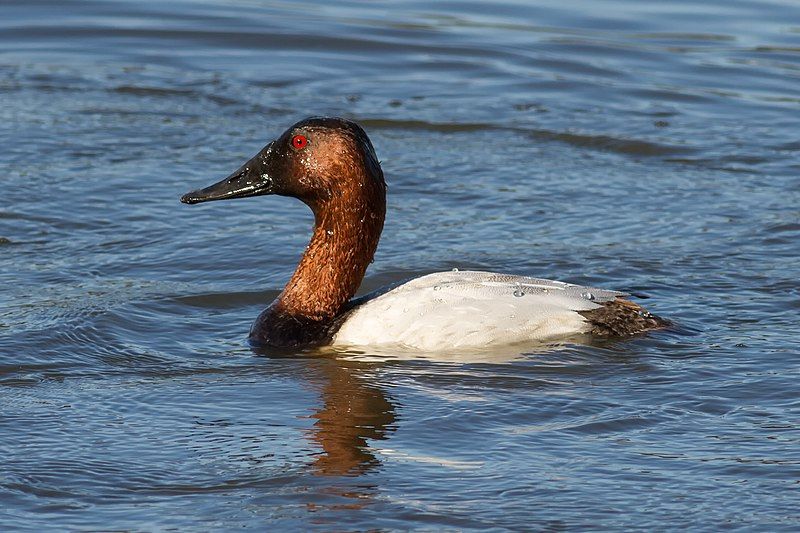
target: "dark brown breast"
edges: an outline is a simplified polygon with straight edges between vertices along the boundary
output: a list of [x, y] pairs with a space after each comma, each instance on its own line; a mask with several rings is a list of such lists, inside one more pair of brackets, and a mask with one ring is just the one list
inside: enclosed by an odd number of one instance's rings
[[253, 346], [267, 349], [294, 350], [318, 347], [330, 344], [333, 338], [343, 323], [349, 316], [357, 305], [364, 302], [366, 298], [373, 297], [369, 295], [348, 301], [337, 314], [330, 318], [313, 319], [303, 314], [294, 313], [286, 309], [281, 305], [281, 301], [277, 300], [261, 313], [252, 326], [249, 337], [249, 341]]

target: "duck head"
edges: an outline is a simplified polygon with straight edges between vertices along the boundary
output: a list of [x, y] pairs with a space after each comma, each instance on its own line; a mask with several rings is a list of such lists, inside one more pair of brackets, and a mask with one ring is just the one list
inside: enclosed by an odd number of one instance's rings
[[293, 275], [279, 296], [257, 319], [249, 336], [254, 344], [271, 346], [300, 346], [322, 341], [329, 333], [335, 318], [355, 293], [376, 250], [384, 222], [386, 206], [386, 186], [381, 168], [372, 145], [363, 129], [353, 122], [339, 118], [312, 117], [296, 123], [227, 178], [208, 187], [188, 193], [180, 199], [186, 204], [273, 194], [298, 198], [313, 210], [315, 221], [311, 239]]
[[[190, 204], [219, 200], [266, 195], [277, 195], [295, 197], [307, 204], [317, 214], [330, 204], [349, 192], [365, 189], [365, 193], [385, 195], [385, 184], [382, 171], [371, 142], [362, 128], [357, 124], [346, 119], [329, 117], [310, 117], [294, 124], [228, 177], [207, 187], [187, 193], [180, 198], [183, 203]], [[385, 198], [380, 198], [379, 202], [385, 205]]]

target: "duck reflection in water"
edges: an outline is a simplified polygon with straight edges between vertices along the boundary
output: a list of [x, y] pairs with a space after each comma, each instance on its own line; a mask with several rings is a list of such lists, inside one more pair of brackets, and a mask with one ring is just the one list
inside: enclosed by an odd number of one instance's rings
[[322, 371], [322, 407], [310, 416], [316, 420], [310, 437], [322, 450], [313, 463], [314, 472], [320, 475], [360, 475], [379, 465], [380, 461], [371, 450], [369, 440], [385, 440], [395, 428], [396, 415], [394, 406], [381, 389], [367, 381], [369, 369], [357, 363], [334, 360], [328, 360]]
[[[380, 461], [373, 452], [370, 441], [387, 439], [396, 428], [395, 406], [380, 387], [369, 381], [377, 367], [375, 363], [368, 363], [337, 358], [335, 354], [319, 354], [315, 356], [305, 355], [302, 360], [314, 368], [307, 380], [313, 388], [321, 393], [321, 405], [309, 418], [316, 420], [308, 433], [308, 439], [318, 447], [319, 451], [310, 467], [315, 475], [329, 476], [357, 476], [367, 472], [380, 465]], [[284, 358], [297, 356], [264, 348], [253, 348], [253, 352], [260, 356]]]

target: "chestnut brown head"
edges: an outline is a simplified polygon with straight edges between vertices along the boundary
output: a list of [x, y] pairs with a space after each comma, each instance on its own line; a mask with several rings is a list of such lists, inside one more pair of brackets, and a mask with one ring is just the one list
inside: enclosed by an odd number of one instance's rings
[[273, 194], [298, 198], [310, 206], [315, 212], [330, 201], [361, 187], [385, 189], [382, 171], [369, 138], [360, 126], [346, 119], [325, 117], [311, 117], [296, 123], [263, 149], [229, 177], [208, 187], [188, 193], [181, 198], [182, 202], [189, 204], [218, 200]]

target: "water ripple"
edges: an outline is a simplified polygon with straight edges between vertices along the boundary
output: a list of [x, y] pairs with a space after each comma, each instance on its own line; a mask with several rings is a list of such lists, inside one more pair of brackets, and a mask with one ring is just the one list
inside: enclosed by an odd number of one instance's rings
[[[0, 4], [1, 155], [0, 244], [0, 530], [222, 530], [639, 529], [696, 529], [719, 523], [742, 529], [795, 530], [800, 523], [796, 333], [800, 306], [796, 242], [800, 235], [797, 90], [800, 50], [797, 6], [788, 1], [612, 2], [555, 5], [519, 1], [362, 3], [164, 2], [13, 0]], [[504, 350], [414, 356], [363, 349], [270, 356], [252, 351], [246, 340], [251, 322], [286, 283], [309, 235], [313, 215], [300, 203], [276, 197], [188, 208], [177, 201], [187, 189], [223, 178], [293, 121], [316, 113], [356, 118], [371, 135], [389, 186], [387, 224], [361, 292], [437, 270], [475, 268], [554, 278], [634, 292], [676, 327], [629, 340], [572, 339]]]

